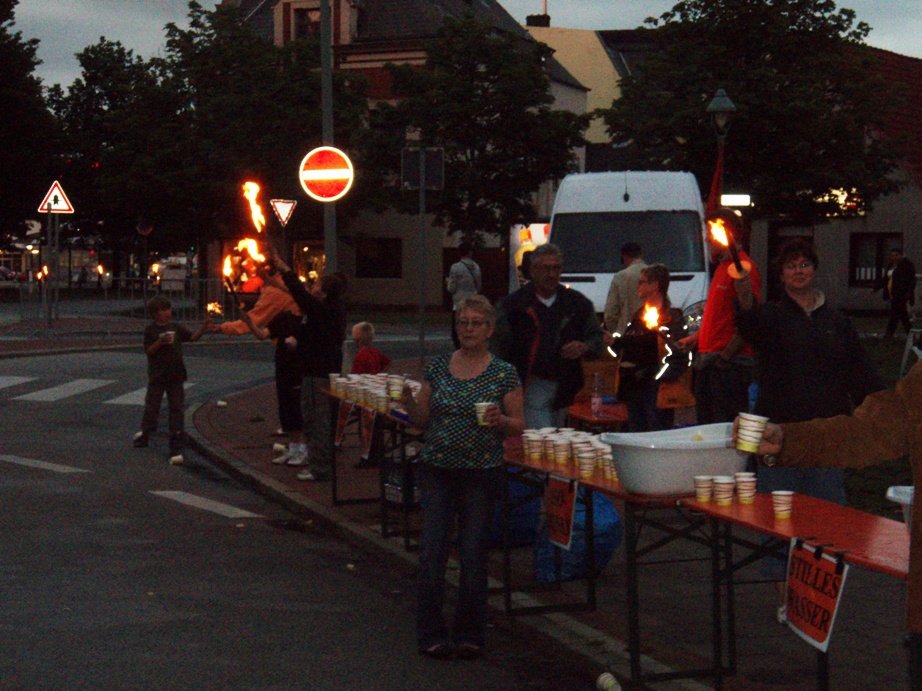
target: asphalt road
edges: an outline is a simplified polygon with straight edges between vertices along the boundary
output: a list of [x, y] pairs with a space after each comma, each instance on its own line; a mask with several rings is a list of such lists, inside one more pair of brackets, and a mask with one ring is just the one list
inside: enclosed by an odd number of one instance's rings
[[[14, 359], [0, 362], [0, 593], [0, 689], [592, 689], [594, 676], [512, 621], [493, 628], [490, 654], [478, 662], [436, 662], [416, 655], [413, 626], [413, 571], [336, 537], [252, 493], [192, 453], [184, 466], [168, 465], [163, 431], [147, 449], [132, 449], [130, 440], [139, 423], [146, 367], [140, 353], [116, 351]], [[271, 378], [271, 349], [249, 346], [188, 348], [189, 401], [223, 396]]]

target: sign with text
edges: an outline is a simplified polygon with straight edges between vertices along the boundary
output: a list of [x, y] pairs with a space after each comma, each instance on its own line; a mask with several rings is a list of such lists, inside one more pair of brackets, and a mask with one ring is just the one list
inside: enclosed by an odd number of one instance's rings
[[838, 607], [849, 567], [841, 558], [824, 553], [822, 548], [804, 544], [802, 540], [793, 538], [790, 546], [786, 590], [786, 609], [787, 623], [794, 632], [810, 644], [823, 652], [827, 650], [832, 633]]
[[567, 479], [562, 479], [551, 476], [547, 482], [544, 499], [549, 542], [563, 549], [569, 550], [571, 544], [578, 483]]

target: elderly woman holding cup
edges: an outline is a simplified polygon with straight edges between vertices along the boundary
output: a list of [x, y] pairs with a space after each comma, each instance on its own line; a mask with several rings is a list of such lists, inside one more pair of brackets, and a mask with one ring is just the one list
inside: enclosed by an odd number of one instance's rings
[[[401, 399], [412, 424], [425, 430], [425, 444], [420, 454], [417, 475], [422, 507], [422, 533], [419, 566], [417, 612], [417, 640], [419, 653], [442, 660], [453, 656], [470, 659], [481, 656], [485, 642], [486, 608], [488, 589], [486, 562], [486, 537], [501, 488], [505, 437], [518, 436], [524, 431], [523, 390], [515, 367], [491, 354], [487, 347], [495, 325], [495, 310], [485, 297], [477, 295], [458, 301], [456, 323], [461, 346], [450, 355], [434, 357], [425, 370], [424, 381], [416, 399], [406, 386]], [[443, 614], [446, 563], [449, 555], [451, 534], [457, 517], [460, 579], [457, 607], [450, 633]]]
[[[753, 300], [749, 279], [735, 281], [739, 306], [737, 329], [756, 349], [759, 365], [759, 393], [753, 416], [737, 421], [743, 436], [740, 446], [757, 443], [766, 420], [784, 423], [850, 413], [868, 394], [884, 389], [883, 384], [848, 317], [828, 304], [822, 291], [814, 285], [819, 265], [818, 255], [810, 243], [796, 238], [783, 245], [773, 262], [773, 268], [781, 280], [783, 292], [778, 302], [758, 304]], [[843, 471], [831, 468], [761, 468], [758, 474], [758, 492], [793, 491], [842, 504], [846, 501]], [[784, 561], [763, 559], [762, 575], [780, 583], [785, 577]], [[746, 428], [757, 432], [755, 441]], [[783, 619], [784, 611], [779, 609], [779, 619]]]

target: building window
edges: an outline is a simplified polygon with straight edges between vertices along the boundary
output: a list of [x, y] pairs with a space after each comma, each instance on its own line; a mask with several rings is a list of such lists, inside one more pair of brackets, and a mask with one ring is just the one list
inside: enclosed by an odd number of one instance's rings
[[402, 278], [402, 240], [398, 238], [365, 238], [357, 241], [356, 248], [356, 278], [374, 278], [397, 279]]
[[889, 253], [893, 249], [902, 249], [903, 243], [903, 235], [898, 233], [877, 233], [873, 234], [865, 233], [853, 233], [850, 238], [849, 269], [849, 287], [871, 287], [877, 282], [886, 263]]
[[320, 28], [320, 13], [319, 9], [296, 8], [293, 11], [293, 40], [304, 39], [319, 36]]

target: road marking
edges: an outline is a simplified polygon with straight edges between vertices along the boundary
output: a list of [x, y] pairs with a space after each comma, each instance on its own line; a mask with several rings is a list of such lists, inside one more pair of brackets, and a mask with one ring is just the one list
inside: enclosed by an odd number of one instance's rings
[[207, 499], [203, 497], [180, 491], [151, 491], [152, 494], [176, 501], [183, 504], [215, 513], [230, 518], [262, 518], [262, 516], [219, 502]]
[[7, 376], [0, 376], [0, 389], [16, 386], [34, 380], [36, 377]]
[[[147, 387], [145, 387], [103, 402], [104, 404], [119, 405], [144, 405], [146, 395]], [[187, 381], [184, 385], [184, 391], [196, 385]]]
[[76, 379], [64, 384], [54, 387], [37, 391], [24, 395], [16, 397], [12, 400], [21, 400], [43, 402], [53, 402], [84, 393], [115, 383], [114, 380], [84, 379]]
[[89, 470], [31, 459], [10, 455], [4, 455], [0, 454], [0, 461], [60, 473], [89, 473]]

